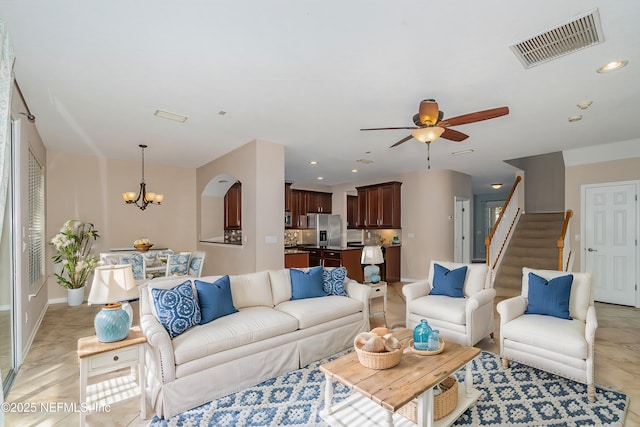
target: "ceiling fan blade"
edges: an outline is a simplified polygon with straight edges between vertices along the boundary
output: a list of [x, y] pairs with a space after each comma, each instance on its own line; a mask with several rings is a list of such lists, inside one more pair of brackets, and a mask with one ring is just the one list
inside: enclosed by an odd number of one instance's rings
[[438, 121], [439, 112], [439, 108], [437, 102], [433, 99], [429, 99], [421, 101], [418, 112], [420, 121], [423, 125], [435, 125]]
[[446, 139], [456, 142], [460, 142], [468, 138], [468, 135], [465, 134], [456, 130], [444, 127], [444, 131], [440, 137]]
[[466, 124], [481, 121], [498, 117], [509, 114], [509, 108], [505, 106], [476, 112], [454, 117], [452, 118], [448, 118], [438, 123], [441, 126], [454, 126]]
[[413, 137], [414, 136], [410, 135], [406, 137], [397, 142], [390, 147], [391, 148], [395, 147], [413, 138]]
[[419, 128], [417, 127], [388, 127], [384, 128], [372, 128], [360, 129], [360, 131], [382, 130], [414, 130]]

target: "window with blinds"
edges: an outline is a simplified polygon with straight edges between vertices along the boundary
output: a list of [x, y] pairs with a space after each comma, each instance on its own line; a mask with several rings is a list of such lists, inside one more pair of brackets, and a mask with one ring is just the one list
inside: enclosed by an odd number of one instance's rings
[[44, 283], [45, 275], [45, 265], [44, 261], [45, 251], [45, 235], [44, 192], [44, 169], [29, 149], [29, 192], [28, 196], [29, 204], [28, 250], [29, 258], [29, 269], [30, 289], [34, 290]]

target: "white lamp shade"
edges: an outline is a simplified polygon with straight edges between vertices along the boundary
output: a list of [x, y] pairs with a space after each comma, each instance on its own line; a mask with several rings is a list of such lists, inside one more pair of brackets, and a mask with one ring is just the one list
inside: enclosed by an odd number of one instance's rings
[[104, 304], [134, 299], [139, 297], [139, 293], [132, 271], [131, 265], [127, 264], [118, 265], [100, 266], [95, 269], [93, 281], [90, 293], [88, 299], [88, 304]]
[[365, 246], [362, 250], [361, 264], [382, 264], [384, 261], [382, 251], [380, 246]]

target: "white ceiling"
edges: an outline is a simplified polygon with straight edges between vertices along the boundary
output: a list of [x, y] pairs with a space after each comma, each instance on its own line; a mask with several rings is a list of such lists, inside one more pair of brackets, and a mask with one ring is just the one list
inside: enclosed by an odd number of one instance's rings
[[[510, 115], [454, 128], [471, 136], [460, 144], [441, 139], [431, 144], [431, 168], [457, 170], [473, 176], [475, 192], [486, 192], [491, 181], [513, 181], [514, 169], [502, 160], [640, 138], [639, 124], [640, 2], [636, 0], [449, 1], [437, 2], [421, 0], [225, 1], [112, 0], [99, 2], [32, 0], [0, 0], [0, 18], [8, 29], [16, 56], [14, 71], [47, 148], [138, 161], [140, 143], [148, 144], [146, 162], [196, 168], [256, 138], [285, 145], [286, 179], [300, 183], [329, 185], [426, 169], [426, 145], [413, 139], [392, 150], [388, 147], [410, 133], [402, 130], [359, 132], [364, 127], [410, 126], [421, 99], [436, 98], [445, 118], [501, 106], [509, 106]], [[599, 10], [606, 42], [526, 70], [509, 49], [509, 45], [550, 29], [594, 8]], [[630, 65], [618, 71], [601, 75], [595, 72], [602, 64], [626, 58]], [[184, 124], [153, 116], [156, 108], [189, 116]], [[575, 104], [588, 99], [594, 102], [588, 110], [579, 110]], [[567, 117], [582, 113], [583, 121], [569, 124]], [[450, 153], [471, 147], [473, 154], [454, 156]], [[361, 158], [373, 160], [369, 165], [355, 162]]]

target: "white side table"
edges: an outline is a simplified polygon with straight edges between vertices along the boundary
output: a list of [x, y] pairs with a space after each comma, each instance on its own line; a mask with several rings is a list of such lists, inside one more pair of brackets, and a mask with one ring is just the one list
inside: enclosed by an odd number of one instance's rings
[[[146, 420], [145, 384], [145, 369], [144, 356], [146, 339], [138, 326], [130, 329], [128, 337], [120, 341], [109, 343], [102, 343], [95, 336], [80, 338], [78, 342], [78, 355], [80, 363], [80, 404], [84, 406], [80, 412], [80, 427], [85, 425], [87, 413], [100, 411], [101, 408], [139, 396], [141, 418]], [[88, 378], [122, 369], [130, 367], [130, 375], [114, 378], [93, 384], [88, 384]]]
[[[368, 283], [371, 289], [370, 297], [369, 302], [370, 315], [380, 315], [386, 316], [387, 304], [387, 282], [383, 281], [374, 284], [372, 283]], [[371, 312], [371, 300], [379, 297], [383, 297], [383, 312]]]

